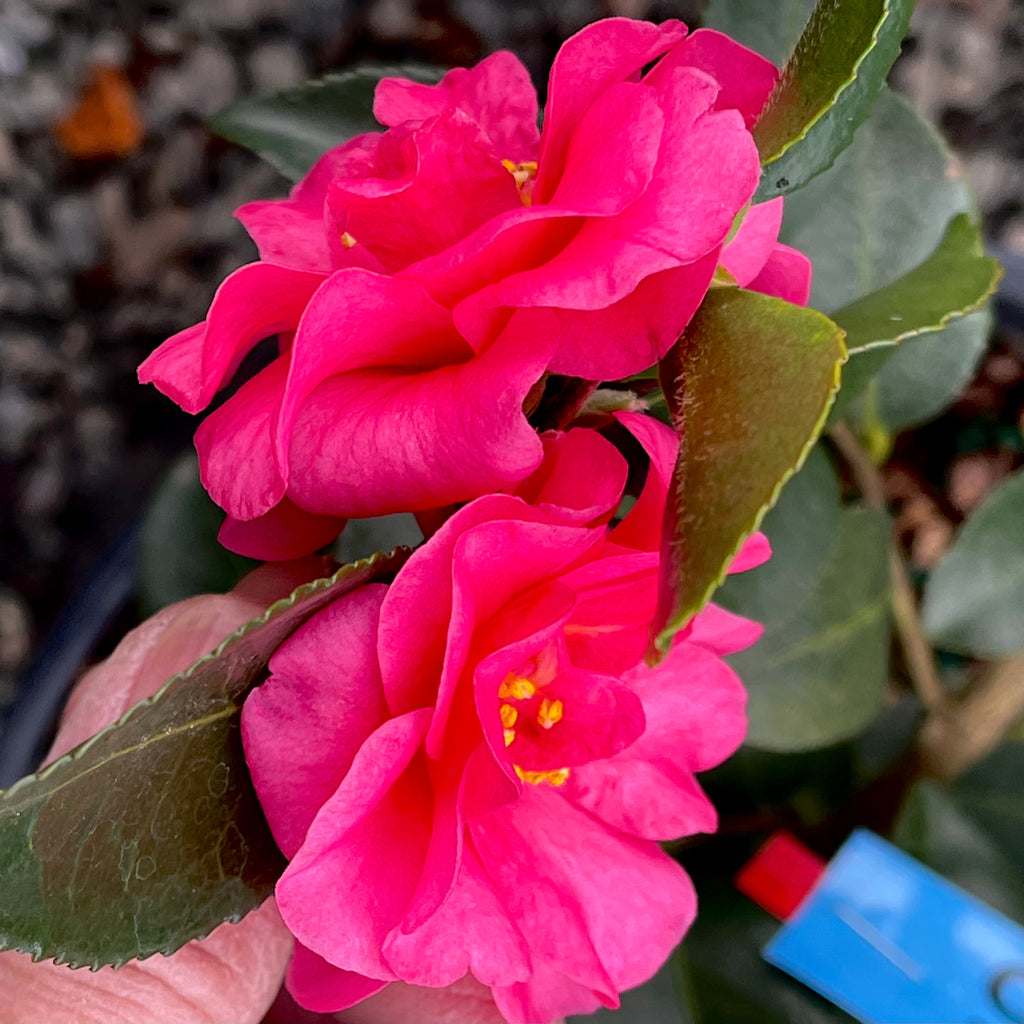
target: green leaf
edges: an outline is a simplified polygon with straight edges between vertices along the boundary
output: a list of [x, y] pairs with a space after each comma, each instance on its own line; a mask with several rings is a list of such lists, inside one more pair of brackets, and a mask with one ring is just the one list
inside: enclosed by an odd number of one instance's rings
[[836, 390], [845, 351], [841, 331], [824, 315], [765, 295], [733, 288], [711, 290], [683, 335], [660, 365], [662, 384], [681, 442], [666, 510], [661, 585], [655, 635], [658, 648], [665, 650], [673, 637], [710, 598], [744, 539], [754, 530], [790, 475], [799, 467], [818, 434]]
[[0, 874], [4, 879], [4, 896], [0, 903], [0, 946], [75, 966], [121, 965], [130, 959], [171, 952], [193, 938], [205, 936], [225, 920], [237, 921], [269, 896], [284, 864], [264, 819], [246, 768], [239, 732], [240, 709], [248, 690], [261, 679], [271, 653], [307, 618], [330, 601], [377, 576], [396, 571], [409, 552], [400, 550], [343, 567], [331, 577], [306, 584], [225, 640], [215, 651], [166, 683], [159, 693], [132, 708], [117, 722], [60, 759], [0, 794]]
[[727, 878], [697, 876], [699, 909], [696, 920], [682, 945], [682, 962], [692, 1018], [698, 1024], [846, 1024], [854, 1019], [788, 975], [770, 966], [760, 955], [761, 950], [779, 929], [779, 922], [736, 890]]
[[157, 488], [143, 518], [139, 562], [139, 595], [143, 615], [149, 616], [166, 606], [196, 594], [226, 592], [259, 563], [229, 551], [216, 538], [225, 513], [209, 498], [199, 479], [198, 458], [189, 452], [174, 463]]
[[846, 333], [850, 357], [870, 349], [893, 345], [922, 334], [940, 330], [954, 320], [981, 309], [989, 297], [993, 295], [1003, 272], [999, 262], [983, 255], [980, 231], [965, 213], [952, 220], [937, 248], [923, 263], [886, 286], [834, 312], [833, 317]]
[[[1024, 887], [1019, 868], [1019, 850], [1010, 858], [971, 812], [970, 805], [955, 792], [927, 779], [917, 781], [908, 795], [893, 829], [892, 838], [894, 842], [937, 872], [1014, 919], [1024, 922]], [[1023, 809], [1019, 797], [1016, 803], [1017, 815]]]
[[[980, 232], [965, 213], [954, 217], [937, 248], [922, 264], [890, 283], [831, 314], [846, 332], [851, 358], [841, 393], [832, 412], [832, 421], [844, 416], [854, 421], [862, 433], [879, 428], [893, 430], [936, 414], [954, 398], [976, 364], [987, 341], [987, 319], [982, 315], [965, 326], [957, 322], [985, 308], [1003, 273], [998, 261], [983, 256]], [[899, 354], [892, 347], [929, 334], [937, 334], [896, 361], [891, 371], [883, 373]], [[877, 385], [869, 398], [854, 404], [874, 381]]]
[[901, 343], [898, 349], [874, 349], [852, 358], [844, 371], [843, 388], [833, 408], [833, 417], [844, 416], [851, 420], [861, 435], [873, 426], [892, 434], [932, 419], [949, 406], [973, 378], [979, 363], [986, 350], [992, 322], [991, 312], [987, 308], [955, 321], [942, 330], [917, 336]]
[[841, 507], [834, 473], [820, 449], [813, 450], [804, 468], [788, 485], [762, 526], [773, 547], [773, 558], [754, 572], [731, 577], [716, 597], [723, 606], [762, 623], [766, 632], [755, 646], [728, 659], [749, 690], [747, 745], [777, 752], [804, 750], [829, 745], [859, 733], [879, 713], [887, 677], [889, 643], [887, 558], [890, 526], [886, 514], [875, 510]]
[[913, 5], [912, 0], [819, 0], [753, 131], [763, 166], [762, 177], [755, 201], [763, 201], [792, 192], [832, 165], [838, 154], [850, 144], [855, 129], [865, 121], [900, 50], [900, 43], [907, 29]]
[[298, 181], [326, 151], [361, 133], [382, 130], [372, 113], [374, 91], [380, 78], [400, 77], [431, 84], [440, 80], [444, 70], [422, 65], [364, 65], [349, 70], [334, 73], [281, 92], [236, 103], [214, 116], [208, 123], [211, 130], [259, 155], [290, 180]]
[[702, 19], [703, 26], [720, 31], [764, 56], [778, 66], [782, 66], [792, 53], [815, 6], [815, 0], [781, 0], [768, 4], [761, 0], [710, 0], [705, 9]]
[[951, 220], [959, 213], [974, 213], [962, 173], [935, 131], [904, 98], [884, 89], [868, 120], [858, 130], [851, 146], [838, 157], [833, 167], [787, 198], [781, 240], [805, 253], [815, 264], [810, 305], [830, 314], [887, 285], [926, 261], [938, 246]]
[[1024, 470], [1019, 470], [995, 487], [961, 528], [952, 546], [936, 567], [925, 588], [922, 609], [923, 625], [932, 642], [941, 648], [979, 657], [993, 658], [1024, 648], [1024, 549], [1020, 543], [1024, 518]]

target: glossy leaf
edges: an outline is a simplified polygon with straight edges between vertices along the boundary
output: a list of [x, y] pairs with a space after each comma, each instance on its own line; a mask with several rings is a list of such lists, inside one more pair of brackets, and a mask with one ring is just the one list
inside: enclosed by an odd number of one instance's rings
[[979, 310], [994, 293], [1002, 272], [999, 262], [983, 255], [980, 231], [964, 213], [952, 220], [937, 248], [923, 263], [888, 285], [844, 307], [833, 314], [835, 320], [846, 332], [847, 346], [851, 356], [876, 348], [895, 345], [907, 339], [942, 329], [952, 321]]
[[189, 452], [174, 463], [157, 488], [146, 511], [142, 524], [139, 563], [139, 593], [143, 616], [152, 615], [162, 608], [196, 594], [226, 592], [259, 563], [229, 551], [218, 542], [217, 536], [225, 514], [209, 497], [199, 479], [198, 458]]
[[243, 100], [222, 111], [208, 122], [212, 131], [256, 153], [292, 181], [298, 181], [326, 151], [361, 133], [382, 130], [372, 113], [374, 91], [380, 79], [386, 77], [403, 77], [426, 83], [438, 82], [444, 71], [420, 65], [397, 66], [366, 65], [340, 72], [336, 72], [279, 93]]
[[205, 936], [224, 920], [238, 920], [268, 897], [285, 863], [266, 825], [246, 768], [239, 732], [239, 715], [246, 693], [262, 676], [272, 651], [310, 615], [338, 596], [379, 575], [396, 571], [409, 552], [401, 550], [344, 567], [331, 577], [307, 584], [226, 639], [216, 650], [167, 683], [159, 693], [130, 709], [120, 720], [57, 761], [0, 794], [0, 858], [5, 892], [0, 902], [0, 946], [78, 966], [118, 965], [159, 952], [169, 953], [193, 938]]
[[781, 67], [791, 55], [815, 6], [815, 0], [781, 0], [768, 4], [761, 0], [709, 0], [702, 15], [702, 25], [718, 30], [757, 52]]
[[994, 488], [981, 505], [965, 522], [951, 547], [936, 567], [925, 588], [922, 610], [923, 624], [932, 642], [941, 648], [981, 657], [995, 657], [1024, 648], [1024, 548], [1021, 543], [1024, 514], [1024, 470], [1019, 470]]
[[[970, 198], [959, 168], [931, 127], [900, 97], [884, 89], [868, 121], [859, 129], [850, 147], [839, 156], [834, 166], [787, 199], [781, 239], [809, 255], [814, 265], [811, 305], [832, 314], [893, 283], [926, 262], [940, 244], [950, 222], [960, 213], [974, 214]], [[876, 349], [852, 355], [843, 373], [843, 388], [832, 410], [832, 421], [844, 415], [860, 421], [876, 411], [853, 405], [871, 381], [886, 382], [888, 408], [900, 405], [898, 390], [908, 378], [924, 382], [918, 386], [927, 417], [940, 410], [950, 400], [987, 340], [987, 320], [974, 314], [926, 337], [911, 339], [901, 348]], [[936, 358], [941, 365], [959, 370], [958, 379], [932, 371]], [[887, 365], [899, 352], [900, 367], [888, 376]], [[884, 418], [892, 430], [901, 424]]]
[[763, 201], [795, 191], [833, 163], [839, 153], [848, 146], [857, 127], [865, 121], [900, 50], [900, 44], [908, 26], [913, 0], [819, 0], [753, 131], [764, 169], [756, 200]]
[[730, 578], [716, 599], [727, 608], [764, 623], [765, 633], [754, 647], [729, 659], [749, 691], [747, 745], [777, 752], [804, 750], [829, 745], [857, 734], [879, 713], [887, 675], [889, 641], [887, 556], [890, 526], [886, 514], [872, 510], [841, 507], [834, 473], [822, 451], [814, 449], [805, 466], [788, 485], [762, 526], [773, 547], [773, 559], [755, 572]]
[[923, 423], [935, 417], [954, 401], [973, 378], [987, 347], [992, 317], [987, 308], [955, 321], [943, 329], [911, 338], [901, 343], [898, 349], [874, 349], [852, 358], [845, 369], [842, 391], [833, 409], [833, 415], [842, 414], [853, 422], [861, 433], [878, 428], [889, 434]]
[[799, 467], [820, 430], [838, 383], [845, 352], [841, 331], [824, 315], [762, 294], [731, 288], [712, 289], [687, 329], [660, 366], [662, 383], [681, 442], [666, 510], [660, 592], [655, 634], [658, 647], [664, 651], [673, 636], [708, 600], [745, 537], [755, 530], [787, 479]]
[[828, 170], [787, 199], [780, 239], [808, 255], [814, 266], [810, 305], [830, 314], [883, 287], [925, 262], [937, 248], [951, 220], [961, 213], [974, 213], [962, 172], [934, 130], [904, 98], [884, 89], [867, 121], [858, 129], [853, 142]]

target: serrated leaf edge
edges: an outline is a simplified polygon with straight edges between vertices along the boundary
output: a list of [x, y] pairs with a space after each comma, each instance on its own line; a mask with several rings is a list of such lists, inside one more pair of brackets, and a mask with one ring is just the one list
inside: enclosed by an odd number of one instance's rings
[[830, 411], [841, 386], [841, 371], [849, 356], [844, 340], [845, 332], [835, 324], [839, 335], [838, 342], [841, 349], [841, 357], [834, 365], [829, 391], [813, 430], [795, 462], [779, 479], [766, 502], [756, 513], [750, 526], [739, 533], [737, 540], [718, 572], [702, 593], [692, 609], [684, 612], [676, 620], [667, 622], [655, 639], [655, 647], [660, 655], [666, 654], [675, 635], [687, 626], [692, 619], [707, 605], [712, 595], [722, 584], [728, 574], [728, 568], [748, 538], [758, 529], [767, 513], [775, 504], [785, 485], [801, 468], [824, 428]]
[[328, 589], [349, 575], [406, 558], [411, 554], [412, 549], [400, 545], [389, 552], [378, 552], [341, 567], [333, 574], [301, 585], [286, 597], [274, 602], [258, 617], [245, 623], [221, 642], [214, 650], [203, 656], [186, 669], [168, 679], [157, 692], [133, 705], [119, 718], [61, 757], [33, 773], [18, 780], [5, 790], [0, 791], [0, 804], [6, 803], [20, 790], [31, 784], [44, 781], [59, 768], [78, 760], [101, 739], [159, 701], [172, 686], [189, 679], [205, 665], [219, 658], [228, 650], [252, 632], [284, 613], [300, 601]]
[[[883, 0], [883, 9], [873, 29], [870, 44], [860, 55], [853, 67], [849, 78], [840, 83], [828, 102], [804, 127], [800, 134], [787, 141], [778, 152], [761, 161], [763, 176], [769, 167], [783, 156], [796, 144], [804, 140], [808, 134], [836, 105], [840, 98], [858, 78], [858, 73], [864, 61], [877, 47], [882, 29], [894, 12], [892, 0]], [[776, 86], [765, 105], [763, 113], [769, 109], [785, 73], [785, 67]], [[804, 32], [813, 20], [817, 10], [817, 7], [805, 27]], [[793, 56], [799, 48], [801, 40], [797, 41]]]

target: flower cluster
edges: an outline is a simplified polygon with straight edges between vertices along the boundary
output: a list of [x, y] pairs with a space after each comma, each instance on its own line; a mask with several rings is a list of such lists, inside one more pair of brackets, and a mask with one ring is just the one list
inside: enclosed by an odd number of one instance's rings
[[455, 69], [435, 87], [387, 78], [377, 88], [374, 112], [387, 131], [360, 136], [326, 154], [286, 200], [251, 203], [238, 211], [262, 257], [226, 278], [205, 321], [167, 340], [143, 365], [139, 374], [192, 413], [205, 408], [258, 340], [279, 334], [282, 353], [203, 422], [196, 436], [204, 485], [229, 516], [220, 537], [228, 547], [262, 559], [305, 555], [337, 535], [346, 518], [436, 508], [514, 486], [539, 466], [543, 448], [526, 415], [548, 373], [608, 381], [645, 370], [660, 358], [689, 321], [721, 265], [739, 285], [806, 302], [810, 270], [804, 257], [776, 243], [782, 200], [747, 209], [761, 171], [750, 129], [777, 78], [775, 66], [716, 31], [688, 34], [682, 24], [611, 19], [588, 26], [562, 46], [552, 69], [542, 132], [534, 89], [524, 66], [510, 53], [498, 52], [471, 69]]
[[[336, 537], [347, 519], [412, 510], [437, 528], [390, 582], [362, 586], [318, 613], [274, 653], [269, 679], [245, 703], [242, 726], [247, 762], [275, 838], [290, 861], [275, 890], [279, 909], [298, 942], [287, 983], [299, 1002], [317, 1011], [341, 1010], [395, 980], [439, 988], [469, 974], [485, 985], [508, 1020], [547, 1020], [617, 1002], [619, 992], [651, 976], [686, 931], [696, 909], [691, 883], [658, 842], [715, 828], [716, 815], [693, 776], [729, 756], [745, 732], [745, 692], [721, 656], [752, 644], [760, 628], [710, 605], [682, 632], [656, 667], [645, 661], [658, 595], [663, 510], [678, 445], [674, 432], [647, 415], [620, 413], [610, 433], [588, 428], [539, 431], [530, 419], [553, 375], [577, 379], [580, 391], [645, 370], [666, 354], [714, 284], [738, 284], [803, 304], [808, 297], [809, 263], [777, 241], [783, 201], [750, 207], [761, 170], [751, 129], [777, 78], [773, 65], [718, 33], [611, 18], [588, 27], [564, 44], [553, 65], [542, 132], [535, 93], [524, 66], [508, 52], [450, 72], [436, 86], [385, 78], [376, 89], [374, 113], [386, 130], [357, 137], [324, 155], [286, 200], [251, 203], [238, 212], [261, 254], [222, 283], [205, 321], [164, 342], [139, 372], [190, 412], [203, 410], [261, 338], [279, 336], [280, 354], [203, 421], [196, 437], [203, 483], [228, 515], [220, 537], [229, 547], [263, 559], [304, 555]], [[630, 468], [623, 450], [646, 459], [646, 479], [635, 504], [620, 521]], [[733, 572], [765, 560], [768, 545], [754, 536], [732, 564]]]
[[[627, 462], [609, 442], [591, 429], [543, 436], [544, 460], [514, 495], [483, 496], [457, 511], [388, 584], [369, 585], [339, 599], [300, 628], [273, 656], [270, 677], [243, 706], [242, 728], [247, 760], [269, 823], [290, 864], [276, 887], [279, 910], [299, 942], [288, 978], [293, 995], [312, 1010], [338, 1011], [396, 980], [439, 988], [472, 972], [510, 1021], [542, 1021], [618, 1003], [618, 992], [650, 978], [681, 938], [696, 912], [692, 885], [657, 841], [715, 829], [716, 814], [693, 777], [733, 752], [745, 732], [745, 691], [720, 656], [752, 644], [761, 628], [711, 605], [679, 636], [666, 658], [653, 669], [644, 662], [656, 597], [661, 513], [675, 455], [675, 435], [650, 417], [620, 413], [620, 419], [651, 455], [644, 492], [622, 523], [610, 526], [626, 481]], [[763, 537], [754, 536], [733, 563], [733, 570], [750, 568], [768, 555]]]

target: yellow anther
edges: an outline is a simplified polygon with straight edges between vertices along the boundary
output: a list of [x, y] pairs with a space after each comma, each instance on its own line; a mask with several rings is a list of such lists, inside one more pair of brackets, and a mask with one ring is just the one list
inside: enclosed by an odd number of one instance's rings
[[518, 765], [514, 765], [517, 776], [523, 781], [529, 784], [536, 785], [545, 782], [557, 787], [564, 785], [570, 775], [570, 768], [564, 768], [544, 771], [524, 770]]
[[502, 723], [505, 728], [512, 728], [515, 724], [518, 717], [518, 712], [516, 708], [509, 704], [502, 704], [500, 708], [500, 716]]
[[516, 737], [515, 730], [511, 728], [505, 728], [503, 731], [504, 744], [506, 747], [510, 746]]
[[536, 687], [529, 679], [511, 674], [499, 686], [498, 695], [501, 700], [511, 699], [522, 700], [528, 699], [536, 693]]
[[346, 231], [341, 234], [341, 242], [344, 248], [349, 249], [358, 244], [354, 236]]
[[536, 177], [538, 166], [536, 161], [524, 161], [517, 164], [507, 158], [501, 161], [502, 165], [513, 177], [525, 205], [531, 205], [532, 182]]
[[545, 729], [550, 729], [563, 718], [563, 703], [559, 700], [551, 700], [543, 697], [537, 713], [537, 721], [540, 726]]

